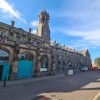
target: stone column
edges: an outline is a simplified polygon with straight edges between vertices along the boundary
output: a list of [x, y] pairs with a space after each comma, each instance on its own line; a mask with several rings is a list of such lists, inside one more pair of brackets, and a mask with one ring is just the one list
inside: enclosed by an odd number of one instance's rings
[[54, 74], [56, 73], [56, 62], [55, 57], [54, 57], [51, 62], [52, 70], [51, 68], [52, 74]]
[[11, 27], [14, 27], [14, 23], [16, 22], [12, 21], [11, 22]]
[[13, 60], [11, 63], [11, 69], [10, 78], [8, 79], [12, 80], [19, 79], [17, 78], [18, 66], [18, 60]]
[[48, 54], [48, 74], [51, 74], [52, 69], [52, 65], [51, 56], [52, 55]]
[[41, 66], [41, 62], [39, 60], [37, 63], [36, 74], [37, 78], [39, 76], [41, 76], [40, 70]]
[[39, 49], [41, 48], [38, 47], [36, 51], [36, 66], [34, 72], [35, 77], [36, 76], [40, 76], [40, 74], [41, 62], [40, 50]]
[[30, 34], [32, 29], [30, 28], [29, 28], [29, 32]]
[[18, 59], [19, 49], [19, 45], [15, 45], [14, 49], [13, 47], [13, 53], [12, 51], [13, 54], [11, 62], [11, 67], [10, 80], [18, 79], [17, 76], [18, 69], [18, 65], [19, 57]]

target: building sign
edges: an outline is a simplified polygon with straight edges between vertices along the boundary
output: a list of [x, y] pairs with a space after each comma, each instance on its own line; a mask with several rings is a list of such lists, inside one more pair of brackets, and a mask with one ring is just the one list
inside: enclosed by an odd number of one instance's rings
[[40, 68], [40, 71], [47, 71], [47, 68]]
[[68, 70], [68, 75], [73, 75], [73, 70]]

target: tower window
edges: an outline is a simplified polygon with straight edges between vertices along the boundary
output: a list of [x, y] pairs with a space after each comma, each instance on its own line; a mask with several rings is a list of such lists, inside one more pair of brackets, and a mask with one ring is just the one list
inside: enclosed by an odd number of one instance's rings
[[45, 17], [43, 17], [42, 20], [43, 24], [45, 21]]

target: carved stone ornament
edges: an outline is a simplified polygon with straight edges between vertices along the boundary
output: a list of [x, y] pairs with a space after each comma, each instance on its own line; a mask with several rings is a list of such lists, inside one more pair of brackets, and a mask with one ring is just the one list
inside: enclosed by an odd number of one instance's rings
[[5, 43], [6, 43], [6, 41], [5, 37], [0, 37], [0, 44]]
[[19, 44], [15, 44], [14, 48], [15, 52], [19, 52], [20, 49]]

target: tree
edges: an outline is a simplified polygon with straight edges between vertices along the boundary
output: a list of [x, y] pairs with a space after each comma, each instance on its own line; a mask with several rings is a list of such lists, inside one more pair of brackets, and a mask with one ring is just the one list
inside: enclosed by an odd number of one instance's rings
[[100, 58], [95, 58], [94, 63], [97, 64], [97, 65], [100, 69]]

